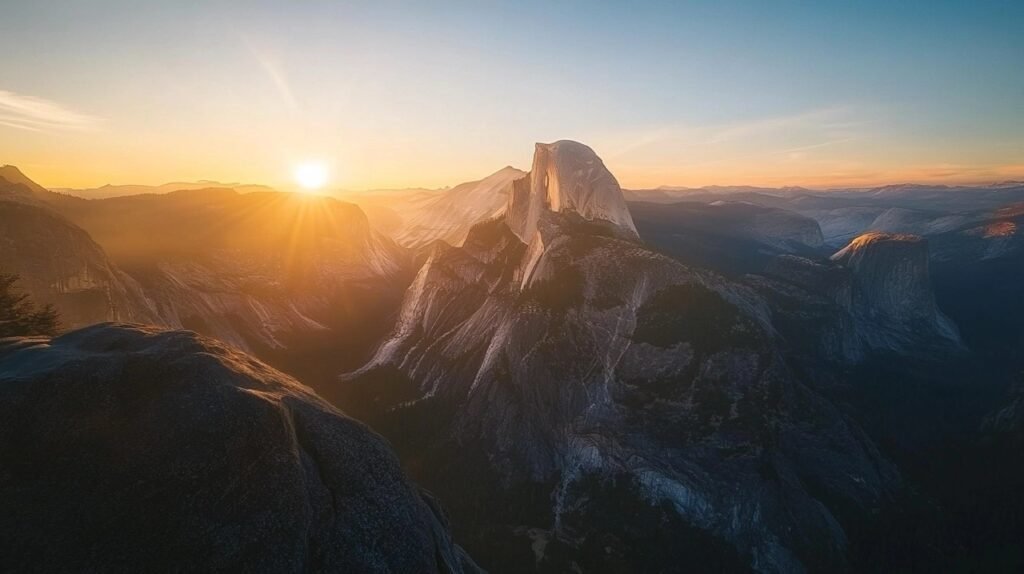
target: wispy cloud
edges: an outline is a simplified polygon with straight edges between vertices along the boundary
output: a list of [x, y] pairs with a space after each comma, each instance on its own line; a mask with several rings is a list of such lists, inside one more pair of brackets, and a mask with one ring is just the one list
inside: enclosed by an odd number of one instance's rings
[[851, 110], [844, 107], [835, 107], [831, 108], [818, 109], [792, 115], [763, 118], [749, 121], [706, 128], [709, 143], [722, 143], [759, 135], [797, 130], [806, 130], [811, 129], [821, 132], [832, 132], [857, 127], [860, 122], [850, 120]]
[[855, 117], [856, 110], [843, 106], [810, 110], [790, 115], [764, 117], [741, 121], [706, 125], [671, 125], [628, 134], [616, 134], [608, 139], [618, 143], [610, 149], [609, 157], [621, 157], [638, 152], [648, 154], [653, 150], [660, 150], [665, 153], [675, 151], [680, 158], [697, 149], [704, 155], [714, 155], [721, 161], [733, 159], [736, 151], [755, 142], [758, 155], [769, 155], [797, 150], [813, 149], [853, 139], [858, 129], [866, 123]]
[[293, 93], [286, 73], [279, 60], [266, 50], [262, 49], [251, 39], [244, 35], [239, 35], [243, 44], [256, 60], [259, 65], [267, 75], [269, 79], [277, 91], [288, 110], [294, 112], [298, 110], [298, 105]]
[[41, 98], [0, 90], [0, 126], [38, 132], [57, 130], [87, 130], [96, 128], [101, 122], [100, 118], [75, 111], [55, 102]]

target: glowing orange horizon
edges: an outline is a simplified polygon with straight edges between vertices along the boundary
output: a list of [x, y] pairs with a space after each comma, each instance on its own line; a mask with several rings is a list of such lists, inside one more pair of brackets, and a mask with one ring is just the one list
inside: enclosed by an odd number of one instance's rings
[[[784, 171], [785, 167], [741, 166], [712, 169], [620, 165], [613, 160], [605, 161], [625, 189], [643, 189], [665, 187], [747, 186], [773, 188], [790, 186], [817, 189], [872, 187], [899, 184], [980, 185], [1013, 180], [1024, 180], [1024, 165], [968, 166], [921, 166], [902, 170], [882, 171], [865, 169], [831, 173], [802, 173], [798, 170]], [[264, 185], [284, 191], [312, 192], [426, 188], [431, 189], [452, 186], [484, 177], [505, 164], [493, 165], [493, 169], [482, 166], [452, 174], [435, 173], [419, 178], [411, 176], [359, 182], [334, 178], [334, 172], [323, 162], [294, 163], [288, 172], [269, 180], [261, 180], [258, 173], [250, 176], [233, 171], [210, 174], [190, 170], [180, 175], [149, 175], [129, 166], [119, 175], [106, 177], [97, 170], [75, 171], [67, 166], [10, 163], [18, 167], [31, 179], [44, 187], [54, 189], [88, 189], [108, 185], [160, 185], [171, 182], [209, 181], [253, 185]]]

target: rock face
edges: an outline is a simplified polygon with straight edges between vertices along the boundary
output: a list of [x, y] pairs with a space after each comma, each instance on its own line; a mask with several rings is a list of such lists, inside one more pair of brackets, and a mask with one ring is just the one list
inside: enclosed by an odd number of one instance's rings
[[0, 197], [19, 197], [23, 199], [31, 198], [33, 195], [47, 191], [23, 174], [16, 166], [8, 165], [4, 165], [0, 167]]
[[[819, 226], [813, 219], [795, 213], [780, 209], [756, 210], [749, 233], [751, 237], [771, 246], [784, 250], [793, 250], [795, 246], [820, 247], [825, 243]], [[727, 209], [735, 209], [741, 212], [747, 205], [736, 206], [726, 202], [721, 202], [716, 204]]]
[[573, 212], [590, 221], [603, 221], [611, 224], [626, 237], [637, 237], [636, 230], [617, 181], [591, 148], [576, 142], [563, 140], [550, 144], [537, 143], [532, 168], [528, 178], [516, 180], [509, 201], [506, 219], [509, 226], [523, 242], [529, 244], [537, 231], [539, 219], [544, 212]]
[[112, 262], [138, 285], [150, 312], [147, 318], [120, 315], [100, 318], [150, 322], [172, 328], [188, 328], [212, 336], [267, 359], [291, 361], [296, 349], [353, 341], [352, 349], [369, 346], [373, 342], [352, 340], [362, 333], [376, 341], [387, 328], [367, 329], [395, 311], [409, 278], [404, 250], [373, 230], [359, 207], [331, 199], [272, 192], [239, 193], [231, 189], [188, 189], [161, 195], [141, 195], [92, 200], [54, 194], [46, 196], [51, 209], [102, 246]]
[[955, 325], [937, 309], [930, 281], [927, 242], [918, 236], [869, 233], [860, 236], [833, 256], [832, 260], [851, 270], [853, 279], [850, 305], [854, 313], [871, 326], [879, 345], [889, 345], [923, 330], [940, 338], [959, 344], [959, 335]]
[[935, 235], [931, 240], [934, 250], [934, 260], [961, 265], [993, 260], [1008, 259], [1019, 257], [1024, 247], [1024, 202], [1005, 206], [976, 220], [966, 223], [959, 228]]
[[506, 166], [482, 179], [463, 183], [449, 188], [432, 190], [419, 188], [391, 190], [375, 190], [346, 193], [344, 199], [358, 205], [367, 215], [372, 225], [394, 239], [400, 244], [411, 249], [423, 248], [438, 240], [457, 246], [462, 245], [472, 225], [501, 215], [507, 206], [512, 181], [523, 177], [527, 173], [510, 166]]
[[297, 382], [239, 352], [191, 333], [104, 323], [56, 338], [7, 339], [0, 342], [0, 460], [0, 551], [7, 569], [52, 571], [211, 571], [465, 572], [476, 569], [452, 541], [443, 514], [406, 479], [385, 442], [361, 424], [342, 415]]
[[880, 214], [870, 225], [869, 230], [877, 232], [901, 234], [912, 234], [924, 236], [928, 236], [948, 231], [969, 223], [972, 218], [972, 214], [950, 214], [944, 213], [893, 207]]
[[851, 271], [828, 260], [822, 261], [791, 255], [774, 257], [759, 273], [746, 276], [744, 282], [757, 290], [771, 309], [774, 324], [796, 354], [816, 361], [823, 360], [829, 363], [857, 364], [868, 358], [872, 351], [869, 342], [873, 339], [860, 332], [851, 307], [853, 282]]
[[461, 245], [473, 224], [501, 215], [509, 200], [508, 196], [512, 181], [525, 175], [523, 171], [510, 167], [506, 167], [481, 180], [461, 184], [433, 195], [415, 208], [402, 213], [404, 220], [396, 237], [397, 242], [408, 247], [420, 247], [437, 239], [456, 246]]
[[0, 268], [19, 273], [21, 277], [20, 286], [28, 291], [36, 302], [53, 304], [59, 311], [63, 325], [73, 327], [111, 320], [150, 322], [155, 316], [142, 294], [138, 284], [110, 262], [102, 249], [84, 231], [44, 208], [9, 202], [0, 202]]
[[532, 169], [529, 174], [508, 166], [481, 180], [465, 183], [446, 190], [417, 190], [368, 192], [351, 196], [354, 202], [375, 212], [377, 224], [388, 229], [401, 244], [414, 248], [423, 247], [435, 240], [442, 240], [452, 245], [461, 245], [472, 225], [492, 218], [504, 217], [511, 228], [523, 242], [530, 243], [538, 227], [538, 219], [546, 212], [574, 212], [585, 220], [605, 222], [624, 237], [637, 238], [636, 230], [618, 183], [599, 158], [589, 147], [574, 141], [563, 140], [549, 144], [537, 143]]
[[828, 260], [815, 261], [808, 258], [788, 255], [773, 258], [758, 274], [745, 276], [744, 280], [761, 294], [771, 309], [776, 326], [792, 347], [811, 360], [855, 364], [879, 354], [892, 353], [919, 358], [960, 355], [964, 349], [957, 327], [937, 306], [931, 282], [926, 240], [915, 236], [870, 233], [858, 237]]
[[[293, 362], [296, 349], [308, 359], [321, 351], [352, 369], [347, 355], [359, 355], [361, 359], [388, 328], [383, 318], [393, 315], [409, 278], [406, 253], [389, 239], [372, 230], [364, 213], [356, 206], [331, 199], [272, 192], [239, 193], [233, 189], [190, 189], [159, 195], [153, 194], [90, 200], [46, 191], [9, 165], [0, 171], [0, 268], [21, 275], [21, 283], [38, 302], [55, 304], [65, 327], [72, 328], [110, 320], [152, 323], [167, 327], [192, 329], [280, 363]], [[333, 345], [347, 349], [340, 353], [321, 349]]]
[[155, 311], [145, 298], [138, 283], [112, 263], [103, 249], [83, 230], [39, 202], [35, 195], [37, 186], [10, 166], [4, 166], [0, 185], [7, 185], [7, 193], [0, 193], [0, 269], [20, 275], [19, 287], [25, 290], [35, 301], [54, 305], [64, 326], [71, 328], [110, 320], [152, 322], [156, 317]]
[[991, 213], [981, 221], [973, 222], [959, 229], [929, 237], [929, 247], [931, 251], [931, 271], [939, 304], [956, 322], [966, 343], [973, 349], [998, 357], [1021, 357], [1024, 346], [1024, 299], [1019, 294], [1024, 291], [1024, 202], [1006, 206]]
[[895, 321], [934, 317], [936, 310], [934, 300], [929, 283], [927, 247], [925, 241], [919, 236], [876, 233], [867, 233], [856, 238], [847, 246], [832, 256], [832, 260], [852, 270], [854, 277], [854, 291], [853, 304], [863, 308], [864, 312]]
[[[656, 254], [638, 243], [613, 179], [585, 146], [563, 142], [539, 146], [530, 177], [518, 180], [507, 216], [474, 226], [463, 247], [436, 246], [407, 292], [395, 331], [369, 364], [340, 383], [337, 399], [343, 404], [360, 405], [373, 424], [410, 449], [408, 462], [428, 484], [455, 502], [453, 511], [478, 547], [499, 544], [514, 556], [507, 568], [598, 569], [624, 564], [641, 571], [698, 559], [712, 570], [751, 567], [761, 571], [843, 568], [846, 534], [828, 505], [834, 502], [864, 511], [882, 502], [898, 478], [868, 439], [829, 403], [803, 385], [782, 358], [764, 302], [747, 288]], [[490, 510], [481, 520], [481, 504]]]

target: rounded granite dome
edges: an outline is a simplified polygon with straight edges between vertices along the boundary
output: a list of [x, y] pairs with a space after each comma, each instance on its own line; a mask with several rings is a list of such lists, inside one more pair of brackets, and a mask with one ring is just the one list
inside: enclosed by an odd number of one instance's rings
[[104, 323], [56, 338], [6, 339], [0, 342], [0, 549], [5, 567], [21, 571], [218, 571], [460, 572], [476, 568], [451, 541], [443, 514], [404, 475], [386, 442], [360, 423], [341, 414], [297, 382], [238, 351], [188, 332]]
[[544, 212], [573, 212], [586, 220], [608, 222], [625, 237], [637, 239], [637, 232], [618, 181], [589, 146], [570, 140], [561, 140], [550, 144], [536, 143], [532, 169], [527, 177], [516, 181], [509, 196], [506, 220], [512, 230], [524, 243], [530, 243], [537, 231], [539, 220]]
[[878, 232], [867, 232], [856, 237], [845, 247], [832, 256], [832, 260], [839, 261], [845, 260], [862, 251], [868, 249], [874, 250], [888, 247], [897, 248], [905, 247], [909, 249], [925, 249], [925, 241], [922, 237], [915, 235]]

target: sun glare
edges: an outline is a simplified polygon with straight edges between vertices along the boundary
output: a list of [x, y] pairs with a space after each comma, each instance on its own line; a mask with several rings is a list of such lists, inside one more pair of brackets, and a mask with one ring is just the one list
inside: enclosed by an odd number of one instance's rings
[[320, 162], [304, 162], [296, 166], [293, 173], [294, 180], [302, 189], [310, 191], [316, 190], [321, 188], [327, 183], [329, 172], [327, 165]]

